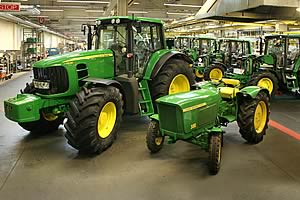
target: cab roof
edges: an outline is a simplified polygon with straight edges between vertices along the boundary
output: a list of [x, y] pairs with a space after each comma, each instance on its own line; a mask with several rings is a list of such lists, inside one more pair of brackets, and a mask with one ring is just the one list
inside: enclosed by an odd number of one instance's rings
[[220, 38], [217, 40], [221, 41], [220, 40], [235, 41], [238, 41], [245, 42], [243, 41], [250, 42], [252, 41], [249, 39], [242, 38], [244, 39], [240, 38]]
[[177, 36], [174, 38], [190, 38], [195, 39], [193, 38], [198, 39], [205, 39], [216, 40], [216, 38], [211, 36], [208, 36], [203, 35], [199, 36]]
[[101, 17], [96, 19], [96, 21], [100, 20], [104, 20], [119, 19], [126, 19], [130, 20], [139, 21], [147, 22], [156, 23], [163, 24], [163, 23], [160, 19], [152, 18], [141, 17], [129, 16], [112, 16], [108, 17]]
[[266, 35], [265, 38], [274, 38], [281, 37], [296, 38], [300, 38], [300, 34], [273, 34], [269, 35]]

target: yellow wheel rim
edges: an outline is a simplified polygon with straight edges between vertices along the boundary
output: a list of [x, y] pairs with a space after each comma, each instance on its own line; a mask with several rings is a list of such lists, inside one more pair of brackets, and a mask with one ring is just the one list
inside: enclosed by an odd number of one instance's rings
[[159, 146], [159, 144], [160, 146], [163, 140], [163, 137], [156, 137], [155, 140], [155, 144]]
[[199, 70], [196, 70], [195, 74], [197, 76], [195, 77], [202, 78], [204, 77], [203, 74], [204, 73], [199, 72]]
[[257, 106], [255, 111], [254, 118], [254, 127], [257, 133], [258, 134], [259, 134], [263, 131], [266, 124], [267, 118], [267, 107], [265, 102], [264, 101], [260, 101]]
[[210, 80], [221, 80], [223, 78], [223, 74], [221, 69], [217, 68], [215, 68], [211, 70], [209, 74]]
[[176, 93], [190, 91], [190, 84], [188, 79], [185, 75], [181, 74], [179, 74], [175, 76], [172, 81], [169, 87], [169, 94], [174, 94]]
[[101, 138], [105, 138], [109, 136], [113, 129], [116, 121], [117, 114], [116, 105], [112, 102], [107, 102], [103, 107], [100, 113], [98, 120], [98, 133]]
[[45, 120], [49, 121], [53, 121], [57, 119], [59, 117], [51, 113], [46, 113], [43, 111], [42, 110], [42, 115]]
[[257, 86], [264, 88], [266, 88], [269, 92], [271, 94], [273, 90], [273, 83], [271, 79], [267, 78], [263, 78], [259, 80], [257, 84]]

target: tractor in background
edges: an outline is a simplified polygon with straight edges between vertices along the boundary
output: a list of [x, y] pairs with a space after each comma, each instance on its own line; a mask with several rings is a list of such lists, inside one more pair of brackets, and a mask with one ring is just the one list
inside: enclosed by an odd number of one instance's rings
[[112, 145], [117, 135], [124, 113], [133, 114], [139, 113], [143, 116], [150, 116], [156, 112], [155, 100], [165, 95], [189, 91], [195, 80], [192, 68], [193, 61], [186, 55], [177, 51], [167, 49], [164, 36], [164, 30], [162, 22], [158, 19], [123, 16], [112, 16], [114, 17], [98, 18], [95, 25], [82, 26], [84, 33], [88, 26], [88, 51], [73, 52], [65, 54], [53, 56], [35, 63], [33, 67], [34, 79], [15, 97], [5, 100], [5, 114], [7, 118], [18, 123], [23, 128], [34, 133], [50, 132], [57, 129], [63, 122], [65, 117], [66, 137], [70, 145], [81, 152], [90, 153], [101, 153]]
[[[218, 41], [218, 48], [216, 52], [213, 56], [213, 62], [208, 66], [203, 69], [204, 73], [204, 80], [220, 80], [224, 77], [226, 77], [225, 73], [229, 73], [240, 74], [245, 71], [241, 65], [249, 65], [249, 61], [252, 66], [252, 60], [255, 56], [253, 54], [252, 48], [251, 41], [247, 39], [227, 38], [219, 38]], [[240, 77], [229, 77], [231, 78], [240, 80]], [[252, 73], [251, 68], [249, 72]]]
[[199, 36], [180, 36], [175, 38], [174, 44], [176, 49], [184, 53], [190, 57], [194, 62], [194, 70], [196, 77], [198, 80], [202, 80], [203, 78], [204, 69], [208, 67], [211, 64], [218, 58], [218, 54], [216, 54], [217, 50], [217, 39], [209, 36], [201, 35]]
[[233, 122], [237, 121], [241, 135], [249, 144], [256, 144], [262, 141], [268, 127], [269, 115], [269, 100], [270, 96], [267, 89], [256, 86], [249, 86], [239, 90], [240, 81], [231, 79], [223, 79], [218, 82], [201, 82], [197, 83], [193, 91], [165, 96], [156, 100], [158, 113], [151, 116], [151, 120], [146, 137], [146, 144], [151, 153], [157, 153], [162, 149], [165, 137], [168, 137], [168, 143], [174, 143], [179, 140], [191, 143], [199, 146], [204, 150], [209, 152], [209, 172], [214, 175], [217, 174], [220, 168], [223, 142], [223, 131], [221, 127]]
[[239, 79], [241, 82], [241, 86], [254, 85], [262, 87], [268, 89], [271, 95], [274, 96], [278, 90], [288, 92], [299, 95], [300, 93], [299, 85], [300, 77], [300, 69], [299, 71], [300, 63], [300, 35], [270, 35], [265, 37], [265, 48], [264, 55], [258, 56], [252, 55], [242, 56], [238, 58], [238, 65], [225, 72], [225, 77], [230, 78]]

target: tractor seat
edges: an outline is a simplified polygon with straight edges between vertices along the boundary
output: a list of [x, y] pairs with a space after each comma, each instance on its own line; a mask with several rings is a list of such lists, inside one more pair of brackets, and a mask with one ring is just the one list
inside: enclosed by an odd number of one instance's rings
[[223, 78], [222, 81], [224, 83], [227, 85], [231, 85], [235, 87], [235, 86], [239, 86], [240, 85], [240, 81], [236, 79], [229, 79]]
[[220, 87], [219, 90], [219, 92], [222, 98], [228, 99], [232, 99], [232, 98], [236, 97], [236, 93], [240, 91], [239, 90], [238, 88], [226, 87]]

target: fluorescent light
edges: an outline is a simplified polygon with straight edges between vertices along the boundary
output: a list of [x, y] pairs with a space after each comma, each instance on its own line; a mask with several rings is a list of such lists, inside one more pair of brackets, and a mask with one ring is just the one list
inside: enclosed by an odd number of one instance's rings
[[48, 18], [50, 16], [44, 16], [39, 15], [35, 16], [30, 16], [28, 17], [40, 18], [38, 17]]
[[186, 7], [199, 8], [203, 6], [198, 5], [184, 4], [176, 4], [164, 3], [165, 6], [169, 6], [180, 7]]
[[102, 10], [85, 10], [85, 12], [89, 12], [94, 13], [92, 12], [97, 13], [101, 13], [105, 11]]
[[46, 12], [62, 12], [65, 10], [55, 9], [42, 9], [39, 11]]
[[149, 12], [145, 11], [128, 11], [128, 13], [133, 14], [145, 14]]
[[174, 12], [167, 12], [168, 15], [195, 15], [192, 13], [188, 13]]
[[95, 20], [99, 17], [93, 17], [79, 16], [66, 16], [65, 19], [95, 19]]
[[132, 3], [135, 5], [139, 5], [141, 3], [137, 2]]
[[298, 12], [300, 12], [300, 7], [299, 7], [295, 10]]
[[107, 1], [82, 1], [78, 0], [80, 1], [72, 0], [57, 0], [57, 2], [62, 3], [82, 3], [89, 4], [87, 3], [102, 4], [107, 4], [111, 2]]

